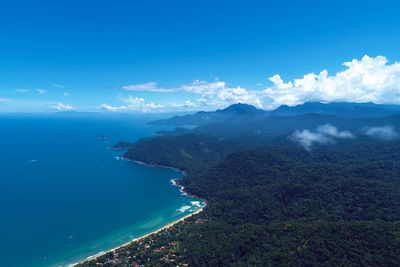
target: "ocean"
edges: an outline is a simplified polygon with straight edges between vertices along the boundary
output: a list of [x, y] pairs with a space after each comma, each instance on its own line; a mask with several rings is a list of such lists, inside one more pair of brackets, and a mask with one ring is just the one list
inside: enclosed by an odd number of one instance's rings
[[105, 251], [155, 230], [196, 210], [199, 200], [182, 195], [177, 188], [169, 180], [181, 177], [182, 174], [171, 169], [146, 166], [120, 159], [124, 151], [116, 151], [110, 148], [117, 142], [122, 140], [134, 142], [140, 138], [152, 136], [159, 128], [145, 124], [148, 118], [123, 115], [64, 113], [66, 114], [0, 115], [0, 266], [14, 267], [39, 266], [66, 266], [95, 254]]

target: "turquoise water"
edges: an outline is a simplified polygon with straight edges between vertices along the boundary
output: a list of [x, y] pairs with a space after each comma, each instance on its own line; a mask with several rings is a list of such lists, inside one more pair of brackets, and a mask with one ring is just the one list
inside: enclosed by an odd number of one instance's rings
[[[119, 159], [123, 152], [110, 149], [113, 144], [120, 140], [134, 141], [141, 137], [151, 136], [157, 128], [145, 125], [146, 119], [120, 115], [108, 115], [60, 114], [58, 115], [1, 115], [0, 120], [0, 266], [57, 266], [69, 264], [122, 244], [134, 238], [155, 230], [166, 224], [186, 215], [196, 209], [196, 199], [185, 197], [170, 183], [170, 179], [179, 178], [182, 174], [170, 169], [149, 167]], [[104, 140], [99, 135], [107, 136]]]

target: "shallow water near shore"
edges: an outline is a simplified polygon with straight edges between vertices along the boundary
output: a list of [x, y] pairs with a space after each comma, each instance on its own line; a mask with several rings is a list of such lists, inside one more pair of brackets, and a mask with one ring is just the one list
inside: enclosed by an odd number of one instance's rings
[[0, 266], [56, 266], [65, 265], [82, 260], [90, 256], [113, 248], [155, 230], [200, 208], [196, 199], [182, 195], [178, 187], [172, 186], [170, 179], [182, 177], [181, 173], [170, 169], [146, 166], [129, 161], [120, 160], [124, 151], [115, 151], [109, 148], [120, 140], [135, 141], [139, 138], [151, 136], [158, 128], [146, 124], [147, 119], [129, 116], [115, 115], [95, 115], [69, 114], [47, 115], [0, 115], [0, 215]]

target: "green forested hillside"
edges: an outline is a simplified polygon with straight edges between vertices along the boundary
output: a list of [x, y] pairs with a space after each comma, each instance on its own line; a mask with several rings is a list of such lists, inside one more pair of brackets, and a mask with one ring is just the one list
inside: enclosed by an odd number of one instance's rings
[[[138, 160], [150, 164], [174, 167], [186, 171], [187, 175], [178, 181], [190, 193], [208, 201], [204, 211], [169, 229], [87, 263], [82, 266], [95, 266], [99, 264], [114, 266], [128, 266], [138, 264], [148, 266], [398, 266], [400, 259], [400, 141], [396, 131], [399, 127], [399, 116], [367, 118], [363, 117], [347, 118], [321, 114], [304, 114], [293, 116], [273, 116], [245, 106], [236, 106], [233, 111], [241, 116], [228, 116], [227, 110], [215, 112], [214, 120], [225, 118], [223, 122], [202, 123], [199, 127], [189, 130], [179, 130], [159, 136], [141, 140], [130, 146], [125, 155], [127, 159]], [[308, 138], [332, 138], [327, 142], [318, 142], [305, 149], [291, 138], [292, 131], [306, 129], [304, 136]], [[390, 134], [390, 138], [366, 135], [368, 128], [377, 126], [385, 134]], [[335, 125], [328, 127], [331, 132], [324, 133], [314, 130], [319, 126], [328, 123]], [[340, 133], [338, 129], [351, 131], [351, 138], [333, 138]], [[207, 113], [198, 113], [194, 116], [178, 117], [173, 120], [195, 120]], [[360, 105], [363, 109], [369, 105]]]
[[[161, 158], [155, 157], [161, 165], [178, 163], [175, 167], [181, 168], [188, 162], [185, 168], [188, 172], [181, 182], [189, 192], [206, 199], [208, 204], [204, 211], [189, 220], [157, 235], [152, 236], [139, 244], [134, 244], [116, 253], [110, 253], [98, 259], [96, 263], [117, 262], [122, 266], [136, 263], [151, 266], [340, 266], [397, 266], [400, 261], [400, 141], [380, 142], [364, 139], [341, 143], [331, 146], [321, 146], [309, 152], [289, 143], [281, 145], [266, 145], [250, 150], [234, 152], [210, 167], [192, 169], [192, 161], [180, 161], [182, 155], [168, 157], [168, 161], [163, 163]], [[206, 156], [201, 149], [196, 149], [182, 140], [193, 142], [193, 136], [180, 139], [164, 139], [161, 146], [157, 143], [157, 149], [177, 149], [183, 145], [198, 162], [204, 162]], [[146, 157], [152, 158], [152, 152], [144, 148], [153, 142], [148, 140], [142, 151], [146, 151]], [[95, 262], [89, 262], [84, 266], [94, 266]], [[220, 146], [217, 151], [225, 151]], [[210, 157], [217, 161], [217, 157]]]
[[173, 135], [159, 136], [154, 138], [142, 139], [133, 145], [125, 154], [126, 158], [144, 162], [152, 165], [171, 166], [186, 171], [200, 169], [220, 161], [229, 153], [243, 146], [236, 142], [221, 140], [204, 135], [185, 134], [177, 136]]
[[[220, 265], [247, 266], [256, 264], [304, 266], [395, 266], [400, 259], [400, 168], [399, 143], [373, 144], [369, 148], [364, 142], [362, 146], [347, 147], [347, 151], [321, 150], [311, 154], [286, 148], [264, 147], [257, 151], [239, 152], [228, 156], [226, 160], [202, 174], [190, 175], [185, 178], [184, 183], [194, 193], [204, 197], [210, 201], [205, 213], [209, 223], [195, 225], [189, 230], [191, 238], [185, 239], [181, 245], [186, 248], [186, 260], [194, 266], [207, 265]], [[370, 153], [372, 146], [376, 153]]]
[[[210, 200], [208, 212], [216, 218], [221, 217], [233, 224], [237, 223], [295, 219], [315, 220], [319, 219], [336, 220], [371, 220], [396, 221], [400, 220], [400, 153], [391, 153], [389, 157], [384, 151], [400, 151], [398, 142], [386, 143], [379, 153], [371, 153], [364, 143], [362, 147], [353, 146], [351, 153], [320, 149], [312, 154], [284, 147], [278, 148], [271, 146], [267, 146], [255, 151], [240, 152], [231, 154], [221, 163], [204, 172], [191, 175], [184, 178], [183, 182], [190, 192]], [[352, 158], [353, 153], [358, 153], [357, 158]], [[221, 213], [221, 209], [226, 211]]]

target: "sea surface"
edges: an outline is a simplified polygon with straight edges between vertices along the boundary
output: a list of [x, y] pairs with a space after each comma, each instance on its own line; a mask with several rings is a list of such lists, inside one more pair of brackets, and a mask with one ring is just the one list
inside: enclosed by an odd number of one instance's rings
[[150, 167], [122, 160], [123, 151], [116, 151], [110, 148], [119, 140], [134, 141], [140, 138], [152, 136], [158, 128], [145, 124], [150, 119], [124, 115], [72, 114], [0, 115], [0, 266], [14, 267], [41, 266], [65, 266], [114, 247], [155, 230], [196, 210], [199, 200], [182, 195], [178, 188], [171, 185], [170, 179], [182, 177], [182, 174], [171, 169]]

